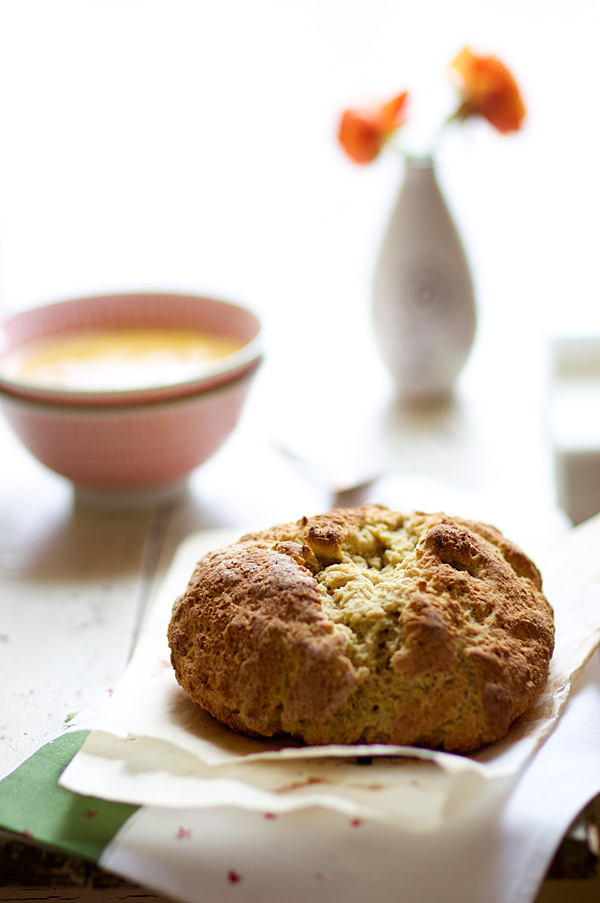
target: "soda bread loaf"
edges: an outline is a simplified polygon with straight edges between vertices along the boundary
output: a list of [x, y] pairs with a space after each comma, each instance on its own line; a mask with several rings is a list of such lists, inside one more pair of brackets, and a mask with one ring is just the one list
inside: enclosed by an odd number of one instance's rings
[[417, 746], [465, 753], [502, 738], [516, 719], [531, 708], [545, 684], [554, 643], [553, 612], [543, 593], [540, 573], [528, 556], [492, 526], [442, 514], [400, 513], [376, 504], [339, 510], [246, 535], [227, 548], [211, 552], [199, 561], [187, 588], [174, 605], [168, 635], [175, 676], [192, 700], [225, 725], [251, 736], [291, 735], [309, 744], [383, 743]]

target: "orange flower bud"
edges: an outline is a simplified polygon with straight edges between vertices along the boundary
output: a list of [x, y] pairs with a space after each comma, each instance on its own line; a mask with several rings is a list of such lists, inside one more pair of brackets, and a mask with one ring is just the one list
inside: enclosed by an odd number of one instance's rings
[[343, 112], [340, 123], [338, 137], [340, 144], [353, 161], [360, 164], [365, 164], [375, 159], [384, 145], [404, 123], [406, 119], [406, 107], [408, 96], [408, 92], [404, 92], [387, 103], [375, 108], [364, 110], [348, 109]]
[[459, 120], [478, 115], [483, 117], [502, 134], [518, 130], [525, 115], [525, 109], [515, 80], [503, 63], [495, 57], [480, 57], [473, 54], [468, 48], [464, 48], [450, 65], [460, 78], [460, 88], [461, 104], [455, 115]]

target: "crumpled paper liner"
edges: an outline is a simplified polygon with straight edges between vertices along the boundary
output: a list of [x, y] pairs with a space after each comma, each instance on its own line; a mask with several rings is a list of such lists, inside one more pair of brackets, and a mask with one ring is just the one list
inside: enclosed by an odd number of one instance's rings
[[538, 747], [553, 729], [567, 700], [574, 679], [600, 642], [600, 564], [595, 564], [600, 522], [595, 520], [572, 531], [535, 556], [544, 577], [544, 588], [555, 610], [556, 644], [547, 685], [533, 710], [518, 721], [504, 739], [469, 757], [410, 747], [379, 745], [307, 747], [293, 741], [255, 740], [226, 729], [192, 703], [176, 681], [169, 660], [166, 632], [174, 599], [184, 590], [197, 559], [210, 549], [235, 541], [243, 531], [219, 531], [192, 535], [180, 547], [143, 628], [134, 657], [107, 704], [100, 710], [78, 720], [71, 729], [92, 731], [85, 744], [61, 777], [60, 784], [74, 792], [141, 805], [192, 808], [226, 806], [282, 813], [313, 806], [325, 807], [357, 818], [368, 816], [390, 821], [412, 832], [435, 831], [480, 795], [506, 794]]

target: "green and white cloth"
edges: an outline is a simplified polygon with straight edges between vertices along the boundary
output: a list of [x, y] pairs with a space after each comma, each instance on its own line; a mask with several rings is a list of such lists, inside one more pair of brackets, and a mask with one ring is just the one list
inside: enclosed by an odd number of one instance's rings
[[212, 903], [216, 900], [241, 899], [249, 903], [285, 897], [287, 903], [329, 903], [343, 897], [347, 903], [384, 902], [401, 899], [427, 903], [437, 897], [449, 903], [532, 903], [556, 849], [574, 817], [600, 789], [600, 663], [596, 653], [581, 675], [555, 731], [545, 742], [509, 795], [465, 810], [440, 832], [418, 834], [389, 826], [377, 819], [356, 819], [331, 810], [303, 809], [284, 814], [219, 807], [205, 809], [134, 806], [77, 795], [58, 785], [58, 776], [85, 740], [85, 733], [66, 733], [46, 745], [0, 783], [0, 822], [3, 827], [58, 849], [81, 856], [118, 875], [188, 903]]
[[[343, 897], [346, 903], [385, 903], [401, 899], [424, 903], [438, 897], [449, 903], [532, 903], [556, 850], [575, 816], [600, 790], [600, 570], [596, 554], [596, 527], [571, 532], [561, 549], [572, 566], [565, 576], [557, 549], [549, 550], [542, 565], [557, 620], [557, 648], [546, 696], [538, 712], [518, 723], [505, 742], [469, 759], [425, 752], [422, 772], [404, 767], [419, 751], [404, 751], [405, 759], [387, 784], [373, 778], [384, 770], [379, 760], [370, 768], [351, 765], [360, 772], [360, 788], [342, 752], [332, 750], [319, 761], [312, 750], [251, 749], [251, 742], [204, 721], [174, 681], [165, 646], [165, 623], [171, 603], [209, 537], [192, 537], [179, 551], [141, 633], [135, 655], [109, 701], [57, 737], [0, 782], [0, 826], [59, 850], [77, 854], [115, 874], [186, 903], [211, 903], [235, 898], [254, 903], [285, 896], [286, 903], [330, 903]], [[424, 819], [421, 803], [442, 803]], [[287, 779], [280, 787], [279, 772]]]

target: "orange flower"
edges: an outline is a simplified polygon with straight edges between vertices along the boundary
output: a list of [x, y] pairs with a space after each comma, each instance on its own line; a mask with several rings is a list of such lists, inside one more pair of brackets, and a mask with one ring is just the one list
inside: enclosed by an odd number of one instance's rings
[[473, 54], [469, 49], [465, 47], [451, 64], [451, 68], [458, 73], [461, 80], [460, 90], [461, 104], [453, 118], [464, 119], [478, 115], [482, 116], [499, 131], [504, 134], [519, 129], [525, 114], [525, 108], [520, 95], [518, 87], [513, 77], [501, 61], [494, 57], [480, 57]]
[[377, 157], [383, 147], [392, 136], [404, 123], [406, 119], [406, 106], [408, 98], [408, 92], [403, 92], [384, 105], [366, 110], [347, 109], [343, 112], [338, 133], [339, 140], [343, 148], [353, 161], [360, 164], [369, 163]]

